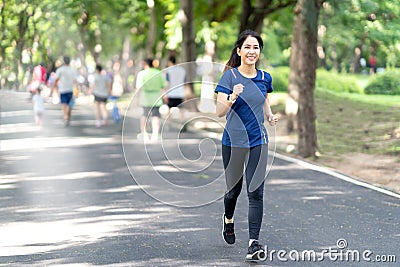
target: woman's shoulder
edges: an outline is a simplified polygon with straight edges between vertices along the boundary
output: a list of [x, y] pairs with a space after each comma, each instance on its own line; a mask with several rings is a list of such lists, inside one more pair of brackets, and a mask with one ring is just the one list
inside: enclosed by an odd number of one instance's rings
[[257, 69], [260, 76], [261, 76], [260, 78], [265, 81], [270, 82], [272, 79], [272, 77], [270, 73], [266, 71], [259, 69]]
[[220, 80], [232, 80], [233, 74], [232, 68], [230, 68], [225, 70], [221, 73]]
[[264, 76], [264, 77], [269, 76], [271, 76], [269, 72], [266, 71], [261, 69], [257, 69], [258, 73]]
[[222, 77], [229, 78], [227, 79], [237, 78], [238, 74], [237, 76], [238, 71], [237, 68], [229, 68], [227, 69], [223, 72]]

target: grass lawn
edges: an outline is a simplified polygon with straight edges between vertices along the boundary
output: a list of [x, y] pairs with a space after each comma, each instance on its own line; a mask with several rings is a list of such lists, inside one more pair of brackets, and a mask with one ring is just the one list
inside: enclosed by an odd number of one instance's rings
[[317, 120], [317, 135], [319, 147], [321, 153], [333, 156], [351, 152], [359, 152], [372, 154], [376, 153], [381, 154], [400, 155], [400, 96], [368, 95], [364, 95], [345, 93], [340, 93], [323, 90], [316, 90], [315, 95], [315, 100]]
[[[316, 125], [317, 131], [318, 149], [321, 155], [320, 160], [340, 160], [343, 155], [350, 153], [361, 153], [383, 155], [399, 156], [400, 163], [400, 96], [368, 95], [335, 92], [322, 89], [317, 89], [315, 92]], [[286, 93], [278, 92], [271, 95], [272, 103], [272, 111], [284, 114], [285, 106]]]

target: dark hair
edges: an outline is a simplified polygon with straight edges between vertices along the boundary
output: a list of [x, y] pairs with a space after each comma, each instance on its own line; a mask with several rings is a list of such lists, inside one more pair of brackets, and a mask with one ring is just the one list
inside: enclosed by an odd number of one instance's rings
[[64, 56], [63, 60], [66, 65], [67, 63], [67, 66], [70, 62], [70, 58], [68, 56]]
[[100, 64], [96, 64], [96, 70], [100, 72], [102, 71], [102, 66]]
[[224, 71], [230, 68], [234, 68], [240, 66], [241, 62], [241, 58], [238, 56], [237, 52], [237, 48], [241, 48], [244, 42], [247, 38], [249, 36], [256, 38], [259, 44], [261, 51], [263, 48], [263, 41], [260, 35], [256, 32], [252, 30], [243, 30], [239, 35], [237, 41], [236, 41], [233, 49], [232, 50], [230, 58], [226, 64]]
[[147, 58], [145, 61], [148, 66], [152, 68], [153, 66], [153, 59], [151, 58]]
[[173, 63], [174, 64], [176, 64], [176, 58], [174, 56], [170, 56], [169, 59], [169, 61]]

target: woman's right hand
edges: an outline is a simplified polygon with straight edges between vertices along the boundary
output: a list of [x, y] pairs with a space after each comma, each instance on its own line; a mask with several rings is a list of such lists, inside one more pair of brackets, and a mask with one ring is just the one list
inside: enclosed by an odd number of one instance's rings
[[232, 98], [234, 98], [231, 100], [236, 100], [239, 95], [243, 92], [243, 88], [244, 88], [243, 84], [239, 83], [239, 84], [234, 85], [232, 94]]

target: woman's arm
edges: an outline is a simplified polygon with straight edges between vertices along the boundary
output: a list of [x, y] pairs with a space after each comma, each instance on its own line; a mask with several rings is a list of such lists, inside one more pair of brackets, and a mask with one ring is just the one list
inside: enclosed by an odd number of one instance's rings
[[227, 114], [227, 113], [233, 104], [233, 103], [227, 100], [228, 96], [228, 94], [220, 92], [217, 95], [216, 114], [219, 117], [221, 117]]
[[[239, 96], [243, 91], [244, 86], [240, 83], [235, 85], [234, 86], [231, 94], [228, 95], [228, 94], [221, 92], [218, 93], [217, 98], [216, 113], [218, 117], [221, 117], [227, 114], [227, 113], [234, 103]], [[228, 101], [228, 97], [229, 95], [229, 99]]]
[[265, 115], [267, 118], [269, 125], [273, 126], [277, 123], [279, 119], [278, 116], [277, 116], [272, 113], [268, 97], [268, 93], [267, 92], [266, 97], [264, 104], [264, 109]]

